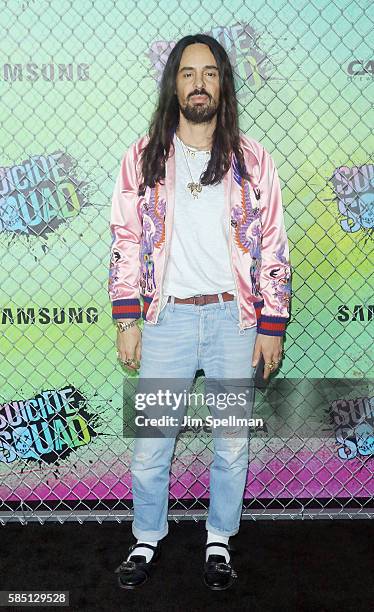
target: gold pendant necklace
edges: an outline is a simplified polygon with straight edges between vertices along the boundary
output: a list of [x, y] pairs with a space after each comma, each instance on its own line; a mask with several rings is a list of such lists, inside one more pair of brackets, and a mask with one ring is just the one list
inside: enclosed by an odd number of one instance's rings
[[202, 186], [200, 182], [198, 183], [196, 183], [192, 181], [193, 182], [191, 182], [187, 184], [187, 188], [190, 189], [191, 193], [195, 199], [198, 198], [198, 192], [199, 194], [202, 190]]
[[[184, 146], [182, 141], [177, 137], [178, 142], [180, 143], [189, 173], [192, 181], [187, 184], [187, 187], [190, 191], [194, 199], [198, 199], [198, 194], [201, 193], [202, 189], [202, 185], [199, 179], [199, 182], [195, 182], [193, 179], [190, 167], [188, 163], [186, 154]], [[209, 160], [209, 157], [200, 175], [200, 179], [206, 168]], [[195, 153], [194, 151], [193, 154]]]

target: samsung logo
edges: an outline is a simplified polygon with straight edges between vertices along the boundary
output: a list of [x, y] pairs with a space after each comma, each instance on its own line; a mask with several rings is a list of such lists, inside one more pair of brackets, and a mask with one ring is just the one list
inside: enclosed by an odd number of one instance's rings
[[5, 63], [2, 67], [2, 79], [7, 82], [44, 80], [45, 81], [85, 81], [89, 79], [89, 64], [83, 63], [76, 63], [62, 64], [48, 63], [38, 64], [34, 63], [18, 64]]
[[343, 304], [338, 307], [338, 312], [336, 317], [339, 321], [343, 322], [352, 321], [369, 321], [374, 320], [374, 305], [368, 305], [358, 304], [351, 307], [345, 304]]

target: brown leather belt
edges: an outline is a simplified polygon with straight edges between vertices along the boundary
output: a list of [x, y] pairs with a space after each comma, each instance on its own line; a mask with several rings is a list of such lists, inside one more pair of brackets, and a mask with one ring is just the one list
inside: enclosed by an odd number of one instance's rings
[[[200, 294], [184, 299], [175, 297], [174, 299], [175, 303], [179, 303], [199, 305], [206, 305], [206, 304], [219, 302], [218, 294], [208, 294], [204, 295]], [[235, 297], [232, 293], [224, 292], [222, 294], [223, 301], [231, 301], [235, 299]], [[169, 303], [171, 300], [171, 296], [169, 296], [168, 301]]]

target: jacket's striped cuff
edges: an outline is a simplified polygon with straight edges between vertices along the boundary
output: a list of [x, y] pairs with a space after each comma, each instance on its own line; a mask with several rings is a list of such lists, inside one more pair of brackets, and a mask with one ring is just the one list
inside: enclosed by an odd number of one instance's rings
[[264, 300], [260, 300], [262, 301], [255, 302], [253, 303], [255, 310], [257, 320], [257, 324], [258, 323], [261, 316], [261, 310], [264, 304]]
[[153, 297], [146, 296], [142, 296], [143, 298], [143, 312], [142, 317], [145, 321], [146, 320], [147, 314], [149, 307], [153, 300]]
[[131, 299], [126, 299], [114, 300], [112, 303], [112, 319], [133, 318], [141, 318], [141, 311], [140, 300], [136, 298]]
[[286, 329], [286, 324], [288, 320], [288, 317], [283, 317], [269, 316], [261, 315], [259, 320], [257, 322], [257, 333], [273, 336], [284, 336]]
[[257, 332], [264, 335], [277, 336], [284, 336], [286, 329], [286, 324], [290, 318], [288, 317], [270, 316], [262, 315], [261, 312], [264, 305], [264, 300], [259, 301], [254, 303], [257, 321]]

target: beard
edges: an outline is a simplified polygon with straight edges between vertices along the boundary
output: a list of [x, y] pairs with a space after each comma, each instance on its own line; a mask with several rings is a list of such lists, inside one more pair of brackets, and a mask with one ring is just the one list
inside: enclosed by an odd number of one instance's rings
[[207, 123], [211, 121], [217, 113], [218, 109], [218, 106], [210, 96], [209, 102], [205, 104], [191, 104], [188, 100], [186, 106], [179, 105], [181, 113], [186, 119], [192, 123], [196, 124]]

